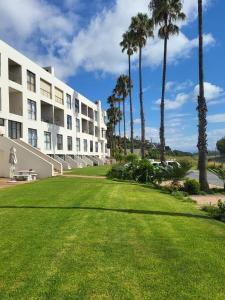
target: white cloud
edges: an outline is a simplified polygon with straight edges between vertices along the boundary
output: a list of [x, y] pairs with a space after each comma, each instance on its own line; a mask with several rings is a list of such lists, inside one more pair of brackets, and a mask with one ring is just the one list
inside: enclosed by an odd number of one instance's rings
[[141, 119], [139, 118], [135, 119], [134, 119], [133, 123], [134, 121], [134, 124], [141, 124]]
[[[165, 109], [170, 110], [178, 109], [179, 108], [183, 106], [188, 100], [190, 96], [188, 95], [190, 94], [180, 93], [179, 93], [174, 100], [166, 99], [165, 100]], [[161, 99], [159, 99], [154, 103], [160, 105], [161, 101]]]
[[[0, 34], [3, 39], [9, 42], [42, 64], [51, 64], [55, 65], [57, 75], [61, 77], [67, 77], [73, 74], [81, 68], [87, 71], [91, 71], [103, 73], [117, 74], [126, 71], [127, 67], [127, 58], [125, 54], [122, 54], [119, 45], [122, 34], [129, 26], [131, 17], [139, 12], [148, 12], [146, 0], [132, 1], [134, 0], [116, 0], [112, 6], [107, 7], [102, 0], [95, 0], [94, 5], [98, 6], [98, 13], [89, 22], [85, 20], [86, 27], [81, 30], [78, 26], [80, 18], [76, 13], [76, 8], [84, 10], [84, 2], [77, 0], [67, 0], [63, 3], [65, 10], [45, 0], [9, 0], [7, 1], [0, 1], [0, 9], [2, 13], [0, 20]], [[169, 41], [168, 58], [169, 62], [174, 62], [189, 56], [193, 48], [197, 47], [197, 38], [189, 39], [182, 31], [179, 36], [172, 37]], [[145, 65], [154, 66], [161, 64], [163, 47], [162, 41], [157, 38], [153, 41], [149, 41], [143, 53], [143, 60]], [[197, 2], [194, 0], [184, 1], [184, 9], [188, 17], [187, 21], [182, 26], [189, 23], [196, 15]], [[211, 34], [206, 34], [204, 37], [206, 45], [212, 44], [214, 40]], [[40, 55], [40, 45], [42, 49], [44, 54]], [[85, 4], [87, 10], [89, 4]], [[206, 0], [205, 5], [210, 1]]]
[[[205, 97], [208, 102], [210, 102], [216, 100], [221, 97], [224, 96], [224, 92], [223, 88], [220, 87], [211, 83], [207, 82], [204, 83]], [[196, 85], [194, 89], [194, 94], [195, 98], [197, 98], [199, 93], [199, 85]]]
[[[219, 114], [209, 115], [208, 118], [207, 118], [210, 123], [225, 123], [225, 113], [221, 113], [223, 114]], [[225, 133], [225, 128], [224, 131]]]

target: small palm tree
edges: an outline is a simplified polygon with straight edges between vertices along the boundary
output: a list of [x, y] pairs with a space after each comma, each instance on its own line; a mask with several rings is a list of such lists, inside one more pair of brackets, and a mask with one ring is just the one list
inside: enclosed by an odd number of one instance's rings
[[197, 105], [199, 123], [198, 126], [198, 145], [199, 157], [198, 161], [199, 173], [199, 181], [201, 190], [206, 192], [209, 190], [209, 186], [207, 178], [207, 136], [206, 132], [207, 124], [206, 116], [207, 112], [207, 106], [204, 94], [204, 83], [203, 60], [203, 40], [202, 29], [203, 25], [202, 0], [198, 0], [198, 19], [199, 41], [199, 86], [198, 107]]
[[130, 90], [129, 88], [130, 107], [130, 122], [131, 142], [131, 147], [130, 149], [132, 154], [134, 151], [134, 138], [133, 119], [133, 110], [132, 97], [131, 70], [131, 56], [137, 51], [137, 47], [134, 44], [134, 35], [132, 31], [128, 31], [123, 34], [123, 39], [120, 44], [120, 45], [122, 48], [122, 52], [127, 51], [128, 59], [128, 71]]
[[124, 152], [125, 156], [127, 154], [126, 139], [126, 121], [125, 102], [127, 96], [128, 96], [130, 88], [130, 81], [129, 77], [125, 75], [121, 75], [117, 80], [116, 86], [114, 91], [115, 91], [116, 96], [118, 96], [118, 100], [123, 103], [123, 113], [124, 131]]
[[109, 96], [107, 101], [109, 105], [109, 107], [107, 110], [107, 114], [108, 120], [107, 127], [108, 139], [110, 143], [110, 147], [112, 155], [115, 153], [116, 147], [116, 126], [119, 121], [121, 118], [121, 113], [116, 105], [117, 100], [114, 94], [110, 96]]
[[158, 37], [164, 40], [164, 51], [163, 66], [162, 89], [161, 101], [160, 110], [160, 156], [161, 162], [164, 163], [165, 161], [165, 127], [164, 122], [165, 100], [165, 87], [166, 83], [167, 61], [167, 56], [168, 40], [171, 35], [179, 34], [179, 27], [174, 23], [179, 20], [184, 20], [186, 17], [182, 10], [182, 4], [181, 0], [151, 0], [149, 6], [150, 10], [152, 13], [152, 17], [155, 25], [159, 26]]
[[149, 18], [147, 14], [138, 13], [138, 15], [134, 17], [132, 17], [131, 24], [129, 28], [129, 29], [132, 33], [133, 39], [133, 46], [136, 46], [139, 52], [139, 80], [140, 100], [140, 104], [141, 126], [141, 155], [143, 159], [145, 155], [145, 122], [144, 111], [143, 100], [142, 79], [142, 50], [145, 45], [146, 45], [147, 39], [149, 37], [153, 37], [153, 21]]

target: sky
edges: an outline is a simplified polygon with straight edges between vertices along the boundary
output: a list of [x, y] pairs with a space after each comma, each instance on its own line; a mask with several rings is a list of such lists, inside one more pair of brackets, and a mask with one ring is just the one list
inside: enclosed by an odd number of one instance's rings
[[[150, 14], [147, 0], [63, 0], [0, 0], [0, 38], [42, 66], [54, 65], [57, 77], [91, 100], [101, 100], [105, 109], [107, 108], [107, 97], [111, 94], [116, 82], [117, 77], [122, 74], [127, 74], [127, 55], [122, 53], [119, 45], [123, 33], [128, 29], [131, 18], [139, 12]], [[196, 151], [197, 137], [197, 120], [198, 70], [197, 0], [183, 0], [183, 9], [187, 17], [186, 21], [179, 24], [180, 28], [180, 35], [169, 38], [168, 51], [168, 67], [166, 91], [166, 109], [165, 114], [166, 126], [166, 144], [172, 148], [187, 151]], [[224, 61], [225, 45], [225, 39], [223, 22], [225, 15], [225, 2], [221, 0], [203, 0], [204, 6], [204, 31], [205, 95], [208, 105], [208, 148], [214, 151], [217, 140], [225, 135], [225, 65]], [[144, 107], [146, 123], [146, 138], [155, 142], [159, 141], [158, 132], [160, 117], [159, 105], [161, 90], [163, 43], [158, 37], [155, 29], [155, 39], [149, 39], [143, 51], [143, 77]], [[135, 136], [140, 136], [140, 122], [138, 74], [138, 58], [135, 54], [132, 58], [132, 70]], [[128, 135], [129, 135], [129, 107], [127, 99], [126, 111]]]

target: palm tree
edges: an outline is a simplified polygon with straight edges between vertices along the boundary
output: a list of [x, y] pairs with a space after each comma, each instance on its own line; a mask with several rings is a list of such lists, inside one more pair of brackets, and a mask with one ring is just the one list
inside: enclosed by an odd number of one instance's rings
[[125, 100], [129, 93], [130, 87], [130, 81], [129, 77], [125, 75], [121, 75], [117, 80], [116, 86], [114, 91], [115, 91], [116, 96], [118, 96], [118, 100], [123, 103], [123, 113], [124, 131], [124, 152], [125, 156], [127, 154], [126, 139], [126, 121], [125, 104]]
[[145, 122], [144, 111], [143, 100], [142, 79], [142, 50], [145, 45], [146, 45], [147, 39], [149, 37], [153, 37], [153, 20], [149, 19], [147, 14], [138, 13], [136, 17], [132, 17], [131, 24], [129, 28], [129, 30], [133, 32], [132, 33], [134, 41], [134, 46], [136, 46], [139, 52], [139, 84], [140, 96], [139, 94], [140, 100], [140, 105], [141, 125], [141, 157], [144, 158], [145, 154]]
[[209, 189], [207, 178], [207, 162], [206, 164], [207, 156], [207, 136], [206, 132], [207, 124], [206, 116], [207, 112], [207, 106], [204, 94], [204, 82], [203, 59], [203, 40], [202, 29], [203, 25], [202, 8], [202, 0], [198, 0], [198, 19], [199, 41], [199, 85], [198, 108], [197, 106], [198, 113], [198, 117], [199, 121], [198, 128], [198, 144], [199, 156], [198, 160], [199, 174], [199, 179], [201, 190], [207, 192]]
[[159, 25], [159, 29], [158, 33], [158, 37], [164, 40], [164, 49], [163, 66], [162, 87], [162, 91], [160, 109], [160, 159], [163, 164], [165, 161], [165, 127], [164, 123], [165, 105], [165, 87], [166, 83], [167, 61], [167, 47], [169, 36], [179, 34], [179, 27], [174, 23], [179, 20], [184, 20], [186, 17], [182, 10], [183, 6], [181, 0], [151, 0], [149, 6], [152, 13], [152, 17], [155, 25]]
[[130, 108], [130, 123], [131, 141], [131, 147], [130, 149], [132, 154], [134, 151], [134, 142], [133, 135], [134, 137], [133, 120], [133, 113], [132, 94], [131, 73], [131, 57], [137, 50], [135, 45], [134, 44], [134, 36], [132, 31], [128, 31], [123, 34], [123, 39], [120, 44], [121, 48], [122, 46], [122, 51], [123, 53], [126, 49], [127, 50], [128, 60], [128, 72], [130, 89], [129, 90]]
[[116, 147], [116, 131], [115, 133], [116, 126], [119, 121], [121, 118], [121, 113], [116, 105], [117, 99], [114, 94], [110, 96], [109, 96], [107, 100], [109, 107], [107, 110], [108, 123], [107, 124], [107, 130], [108, 136], [110, 143], [111, 154], [113, 155], [115, 153]]

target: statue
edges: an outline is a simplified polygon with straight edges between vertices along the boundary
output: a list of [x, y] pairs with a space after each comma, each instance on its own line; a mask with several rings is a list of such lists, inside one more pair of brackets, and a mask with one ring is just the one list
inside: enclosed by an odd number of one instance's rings
[[16, 149], [15, 147], [11, 147], [9, 157], [9, 170], [10, 178], [10, 182], [15, 182], [14, 180], [15, 170], [17, 162]]

